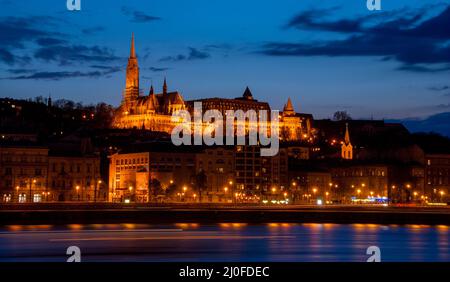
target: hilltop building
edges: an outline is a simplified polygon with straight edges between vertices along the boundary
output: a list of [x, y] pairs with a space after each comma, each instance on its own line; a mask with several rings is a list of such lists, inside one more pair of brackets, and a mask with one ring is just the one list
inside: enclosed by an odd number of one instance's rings
[[[262, 109], [267, 111], [270, 118], [270, 107], [268, 103], [256, 100], [248, 87], [245, 90], [242, 96], [234, 99], [224, 98], [209, 98], [189, 101], [185, 102], [180, 92], [176, 91], [169, 92], [166, 79], [164, 79], [163, 89], [161, 93], [155, 93], [152, 85], [147, 95], [142, 95], [139, 82], [139, 69], [138, 60], [135, 47], [134, 35], [132, 35], [130, 54], [126, 71], [126, 83], [121, 103], [114, 116], [113, 127], [118, 128], [136, 128], [171, 133], [173, 129], [177, 124], [171, 120], [172, 114], [180, 110], [187, 110], [193, 114], [194, 102], [202, 102], [202, 106], [203, 112], [213, 109], [219, 111], [225, 119], [227, 110], [241, 110], [245, 112], [249, 110], [253, 110], [258, 114]], [[280, 139], [286, 141], [294, 141], [310, 138], [312, 117], [311, 115], [296, 113], [290, 98], [279, 116], [280, 124]], [[249, 126], [247, 122], [246, 126], [247, 130]]]

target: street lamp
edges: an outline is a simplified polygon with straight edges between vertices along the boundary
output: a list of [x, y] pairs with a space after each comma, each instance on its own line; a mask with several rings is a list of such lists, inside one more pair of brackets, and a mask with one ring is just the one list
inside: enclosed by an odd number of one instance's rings
[[18, 201], [19, 203], [19, 191], [20, 187], [18, 186], [16, 186], [17, 202]]
[[29, 192], [30, 198], [30, 202], [31, 202], [33, 201], [32, 196], [32, 185], [36, 183], [36, 179], [33, 179], [32, 182], [30, 178]]
[[95, 185], [94, 198], [94, 202], [98, 201], [97, 200], [97, 192], [99, 187], [102, 183], [102, 180], [98, 180], [97, 183], [96, 187]]
[[132, 186], [129, 186], [130, 197], [130, 201], [131, 201], [133, 188]]
[[80, 186], [77, 185], [76, 188], [78, 201], [80, 201], [80, 200], [79, 192]]

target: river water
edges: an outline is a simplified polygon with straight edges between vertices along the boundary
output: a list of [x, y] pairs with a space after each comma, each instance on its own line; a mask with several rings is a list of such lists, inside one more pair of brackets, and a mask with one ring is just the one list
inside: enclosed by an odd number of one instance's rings
[[370, 257], [366, 253], [367, 247], [376, 246], [381, 250], [381, 261], [420, 262], [450, 261], [450, 226], [354, 224], [311, 224], [273, 223], [261, 225], [253, 225], [241, 223], [224, 223], [213, 225], [206, 225], [191, 223], [181, 223], [172, 225], [125, 224], [100, 224], [80, 225], [76, 224], [63, 226], [41, 225], [32, 226], [18, 225], [4, 226], [0, 228], [0, 261], [51, 261], [62, 262], [67, 260], [66, 249], [71, 246], [80, 248], [82, 261], [119, 262], [205, 262], [209, 261], [220, 262], [341, 262], [345, 261], [364, 262]]

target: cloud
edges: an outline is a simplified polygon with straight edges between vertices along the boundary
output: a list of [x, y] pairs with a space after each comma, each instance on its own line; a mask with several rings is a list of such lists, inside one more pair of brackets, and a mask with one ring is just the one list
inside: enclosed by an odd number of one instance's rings
[[0, 18], [0, 46], [6, 47], [24, 48], [26, 42], [34, 41], [39, 38], [45, 38], [61, 36], [61, 34], [56, 32], [47, 31], [42, 27], [56, 26], [54, 25], [60, 21], [58, 19], [51, 17], [39, 17], [36, 16], [32, 17], [28, 17], [24, 18], [18, 17], [8, 17]]
[[0, 62], [2, 62], [8, 65], [21, 64], [27, 64], [30, 62], [31, 58], [27, 56], [19, 56], [15, 55], [11, 52], [8, 50], [4, 48], [0, 48]]
[[101, 26], [97, 26], [95, 27], [85, 28], [80, 31], [85, 35], [90, 35], [105, 31], [106, 29], [106, 28]]
[[113, 51], [107, 48], [98, 46], [92, 46], [92, 47], [81, 45], [56, 45], [54, 46], [49, 46], [40, 48], [36, 50], [34, 54], [34, 58], [40, 59], [49, 62], [56, 62], [62, 65], [77, 63], [96, 62], [112, 62], [120, 59], [114, 55]]
[[7, 64], [11, 64], [15, 63], [16, 59], [16, 58], [12, 53], [7, 50], [3, 48], [0, 48], [0, 60]]
[[45, 38], [38, 38], [36, 41], [37, 44], [41, 46], [59, 45], [60, 44], [66, 43], [66, 41], [61, 39], [55, 38], [43, 37]]
[[37, 72], [32, 74], [12, 77], [5, 78], [7, 79], [14, 80], [28, 80], [32, 79], [37, 80], [59, 80], [67, 78], [88, 77], [98, 77], [102, 75], [102, 72], [98, 71], [86, 72], [82, 72], [78, 71], [74, 72], [61, 71], [58, 71], [54, 72]]
[[315, 30], [321, 30], [337, 32], [357, 32], [362, 30], [362, 23], [361, 18], [351, 19], [344, 19], [333, 21], [318, 21], [322, 18], [331, 14], [338, 8], [334, 7], [333, 8], [321, 9], [313, 9], [301, 12], [289, 20], [287, 24], [283, 27], [287, 29], [291, 28]]
[[418, 117], [400, 120], [393, 120], [387, 122], [400, 122], [406, 126], [410, 131], [415, 132], [434, 132], [450, 137], [450, 127], [448, 126], [450, 123], [450, 112], [442, 112], [437, 114], [436, 114], [423, 118]]
[[450, 89], [450, 86], [446, 85], [442, 85], [444, 86], [436, 86], [428, 87], [428, 90], [435, 91], [442, 91]]
[[213, 44], [205, 45], [204, 48], [206, 50], [223, 50], [227, 51], [232, 49], [233, 48], [232, 45], [225, 43], [221, 44]]
[[[99, 46], [87, 46], [80, 44], [74, 44], [70, 42], [71, 35], [56, 31], [64, 20], [48, 16], [46, 17], [36, 16], [30, 17], [6, 17], [0, 18], [0, 61], [7, 65], [24, 64], [28, 64], [34, 59], [44, 60], [46, 62], [55, 62], [61, 65], [76, 63], [110, 62], [119, 59], [113, 53], [111, 49]], [[83, 30], [86, 32], [92, 32], [100, 27]]]
[[189, 60], [187, 61], [194, 60], [199, 60], [206, 59], [210, 57], [210, 53], [203, 51], [201, 51], [195, 48], [189, 47], [189, 52], [187, 55], [183, 54], [179, 54], [174, 56], [169, 56], [163, 57], [158, 61], [162, 62], [173, 61], [173, 62], [182, 61]]
[[[326, 32], [337, 32], [347, 36], [343, 39], [335, 40], [322, 40], [308, 43], [288, 42], [269, 42], [262, 45], [261, 53], [272, 56], [377, 56], [382, 57], [386, 60], [396, 60], [403, 63], [399, 70], [422, 72], [437, 72], [450, 70], [450, 28], [450, 5], [448, 5], [436, 15], [425, 18], [427, 13], [422, 8], [412, 12], [402, 13], [398, 12], [386, 14], [374, 14], [373, 16], [357, 17], [353, 19], [331, 20], [326, 20], [322, 18], [332, 12], [327, 10], [323, 13], [317, 10], [311, 10], [303, 12], [295, 16], [286, 24], [284, 28], [295, 28], [301, 30], [310, 30]], [[445, 66], [431, 67], [435, 64], [443, 64]]]
[[120, 71], [120, 68], [107, 68], [107, 69], [82, 72], [83, 71], [62, 71], [44, 72], [25, 71], [20, 75], [1, 78], [3, 79], [16, 80], [56, 80], [54, 81], [65, 79], [85, 77], [91, 78], [95, 78], [104, 77], [116, 72]]
[[169, 68], [165, 67], [159, 68], [155, 67], [151, 67], [148, 69], [154, 72], [163, 72], [169, 70]]
[[37, 71], [33, 69], [8, 69], [7, 72], [14, 74], [19, 74], [32, 73]]
[[123, 14], [130, 17], [130, 21], [132, 22], [139, 23], [144, 23], [160, 20], [162, 19], [159, 17], [149, 15], [144, 13], [140, 11], [137, 11], [131, 8], [127, 7], [122, 7], [122, 9], [121, 10]]
[[88, 70], [84, 71], [38, 71], [35, 69], [20, 68], [12, 69], [5, 70], [13, 76], [0, 78], [4, 80], [8, 79], [11, 80], [59, 80], [72, 78], [87, 77], [92, 78], [107, 77], [112, 74], [118, 72], [122, 71], [123, 68], [118, 66], [98, 65], [91, 65]]
[[107, 73], [109, 74], [112, 73], [119, 72], [123, 70], [123, 67], [119, 66], [115, 66], [99, 65], [91, 65], [90, 68], [98, 69], [102, 70]]
[[449, 71], [450, 69], [450, 64], [448, 64], [445, 66], [434, 67], [430, 67], [418, 64], [404, 64], [395, 69], [403, 71], [408, 71], [420, 73], [435, 73], [445, 71]]

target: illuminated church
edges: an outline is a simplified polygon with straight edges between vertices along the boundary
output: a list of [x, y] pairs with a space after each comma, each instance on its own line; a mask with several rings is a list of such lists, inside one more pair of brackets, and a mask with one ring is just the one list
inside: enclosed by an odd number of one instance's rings
[[[170, 134], [175, 126], [171, 119], [173, 113], [179, 110], [184, 110], [193, 111], [194, 102], [202, 102], [203, 111], [214, 109], [219, 110], [224, 116], [226, 110], [244, 110], [242, 111], [254, 110], [258, 113], [259, 110], [265, 110], [270, 111], [270, 107], [268, 103], [256, 101], [253, 96], [248, 86], [242, 96], [234, 99], [222, 98], [209, 98], [185, 102], [182, 96], [178, 91], [168, 92], [167, 84], [165, 78], [162, 93], [155, 94], [151, 85], [148, 95], [141, 95], [139, 81], [139, 71], [138, 60], [136, 55], [134, 35], [132, 35], [130, 55], [126, 71], [126, 85], [121, 104], [115, 113], [113, 127], [120, 128], [139, 128], [148, 130], [165, 132]], [[310, 138], [312, 116], [307, 114], [300, 114], [295, 112], [291, 101], [289, 98], [279, 118], [280, 138], [285, 141], [294, 141]]]
[[168, 93], [166, 79], [164, 82], [162, 93], [155, 94], [152, 85], [147, 96], [140, 95], [139, 80], [139, 67], [135, 49], [134, 34], [132, 37], [130, 54], [126, 71], [126, 86], [123, 94], [123, 98], [120, 106], [116, 111], [114, 119], [113, 126], [119, 128], [139, 128], [170, 133], [174, 126], [171, 121], [171, 114], [177, 111], [185, 109], [185, 105], [182, 96], [178, 91]]

